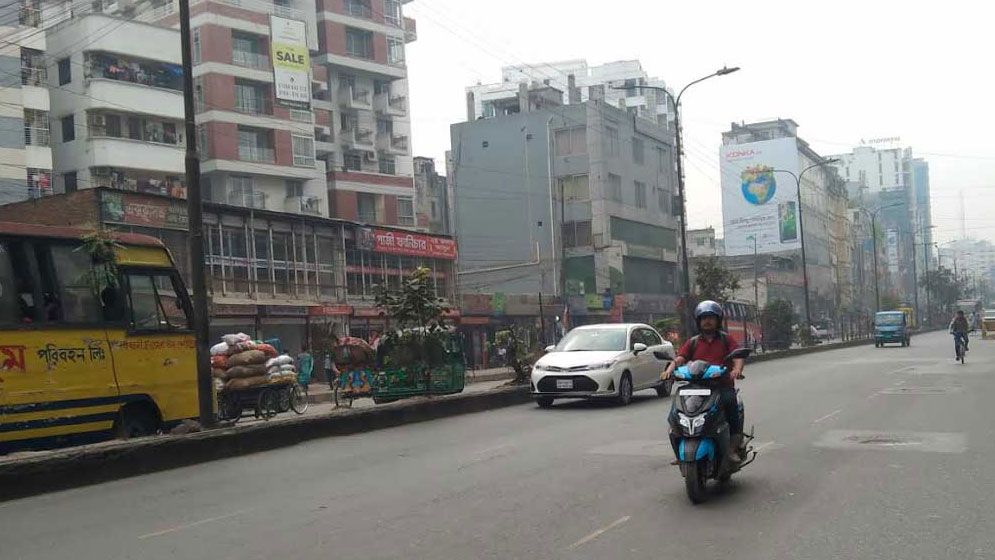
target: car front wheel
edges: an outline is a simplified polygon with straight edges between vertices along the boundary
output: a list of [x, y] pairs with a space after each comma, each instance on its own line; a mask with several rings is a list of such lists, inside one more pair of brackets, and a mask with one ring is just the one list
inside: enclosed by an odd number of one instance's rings
[[631, 403], [633, 391], [631, 378], [628, 372], [622, 374], [619, 385], [618, 394], [616, 399], [617, 403], [622, 406], [625, 406]]

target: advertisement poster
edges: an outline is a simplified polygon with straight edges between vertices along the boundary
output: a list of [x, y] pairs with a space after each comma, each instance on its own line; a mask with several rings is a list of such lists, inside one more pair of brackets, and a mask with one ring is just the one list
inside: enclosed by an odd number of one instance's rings
[[306, 22], [271, 16], [271, 54], [274, 70], [275, 97], [282, 105], [300, 109], [309, 109], [311, 97], [310, 68], [309, 52], [306, 39]]
[[721, 146], [720, 154], [723, 222], [726, 254], [732, 256], [753, 254], [755, 237], [757, 252], [770, 253], [800, 249], [801, 235], [798, 217], [798, 202], [795, 182], [791, 175], [776, 170], [783, 170], [798, 174], [798, 152], [795, 138], [785, 138], [744, 144]]
[[886, 233], [886, 249], [888, 264], [888, 270], [893, 277], [897, 277], [899, 273], [899, 231], [896, 229], [889, 229]]

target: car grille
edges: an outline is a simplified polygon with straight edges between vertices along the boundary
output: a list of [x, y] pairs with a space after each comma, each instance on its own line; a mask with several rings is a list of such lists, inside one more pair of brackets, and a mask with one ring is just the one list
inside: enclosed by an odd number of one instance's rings
[[[556, 392], [560, 393], [565, 392], [593, 392], [598, 389], [598, 385], [596, 381], [586, 376], [579, 375], [569, 376], [570, 375], [563, 376], [552, 375], [544, 377], [540, 380], [537, 386], [539, 392]], [[556, 379], [573, 379], [573, 389], [557, 389], [556, 384]]]
[[586, 365], [580, 365], [567, 368], [563, 367], [555, 366], [546, 366], [546, 371], [555, 372], [569, 372], [584, 371], [590, 367]]

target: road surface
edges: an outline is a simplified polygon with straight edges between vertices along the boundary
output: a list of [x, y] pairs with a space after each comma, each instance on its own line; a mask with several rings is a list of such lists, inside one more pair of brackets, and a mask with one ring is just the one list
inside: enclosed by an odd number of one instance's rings
[[860, 347], [749, 366], [743, 386], [749, 424], [755, 423], [761, 457], [703, 506], [690, 506], [666, 443], [664, 421], [669, 401], [648, 393], [628, 407], [565, 403], [547, 411], [525, 405], [352, 436], [314, 441], [293, 447], [0, 504], [3, 559], [379, 559], [644, 558], [829, 559], [995, 558], [995, 384], [995, 342], [973, 339], [966, 366], [953, 363], [951, 338], [942, 332], [914, 337], [911, 349]]

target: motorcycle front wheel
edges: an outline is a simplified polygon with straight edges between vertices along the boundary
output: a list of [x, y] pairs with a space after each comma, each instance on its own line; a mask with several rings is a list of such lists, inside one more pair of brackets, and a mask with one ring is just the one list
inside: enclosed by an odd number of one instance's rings
[[699, 504], [705, 501], [706, 497], [705, 486], [705, 473], [701, 461], [687, 464], [685, 476], [685, 484], [688, 497], [693, 504]]

